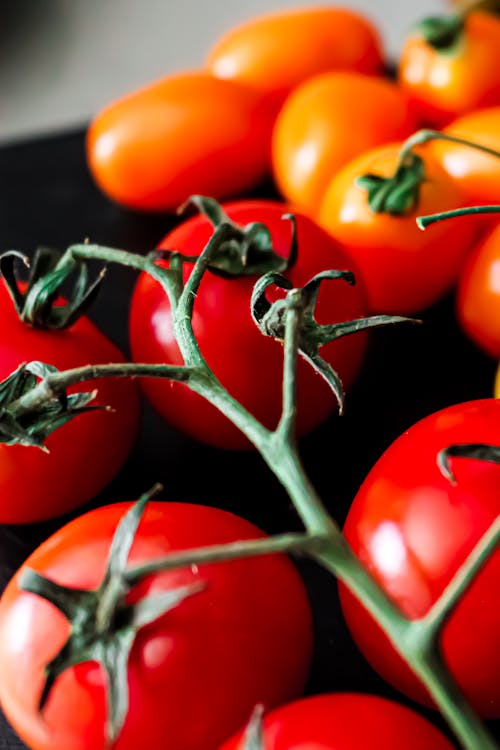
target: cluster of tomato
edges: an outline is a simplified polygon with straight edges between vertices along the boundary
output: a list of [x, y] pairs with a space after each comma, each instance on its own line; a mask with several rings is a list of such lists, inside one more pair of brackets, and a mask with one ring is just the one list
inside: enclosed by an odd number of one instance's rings
[[[254, 188], [270, 170], [287, 203], [249, 199], [218, 208], [204, 201], [206, 213], [183, 222], [163, 240], [161, 247], [195, 257], [203, 250], [218, 220], [231, 220], [242, 233], [257, 222], [267, 226], [276, 255], [286, 258], [293, 243], [293, 226], [282, 215], [294, 209], [299, 256], [287, 275], [297, 288], [326, 268], [356, 268], [361, 284], [319, 290], [317, 321], [331, 323], [358, 318], [367, 312], [409, 314], [435, 303], [460, 277], [459, 306], [462, 324], [491, 355], [500, 358], [500, 324], [494, 313], [500, 298], [498, 279], [499, 231], [469, 219], [441, 224], [423, 233], [416, 227], [416, 216], [495, 201], [500, 160], [459, 143], [435, 142], [401, 153], [402, 141], [423, 124], [500, 149], [500, 19], [488, 12], [476, 12], [429, 21], [406, 43], [397, 84], [383, 77], [383, 55], [376, 30], [359, 15], [336, 7], [289, 12], [256, 20], [232, 32], [211, 51], [204, 71], [172, 76], [110, 106], [93, 122], [88, 135], [89, 165], [99, 185], [114, 201], [140, 210], [172, 210], [194, 193], [226, 198]], [[311, 613], [304, 588], [292, 565], [280, 555], [153, 574], [130, 594], [132, 599], [202, 581], [205, 588], [137, 633], [126, 670], [130, 703], [123, 728], [114, 745], [118, 750], [170, 746], [176, 750], [214, 750], [245, 722], [255, 704], [278, 707], [303, 690], [312, 651]], [[490, 400], [453, 406], [418, 423], [394, 443], [375, 466], [353, 502], [345, 534], [361, 560], [408, 618], [422, 617], [436, 601], [459, 566], [498, 515], [498, 466], [476, 461], [457, 462], [455, 486], [440, 474], [435, 455], [452, 444], [497, 444], [500, 401]], [[27, 567], [79, 592], [97, 590], [102, 581], [115, 528], [127, 507], [118, 505], [93, 511], [63, 528], [32, 555], [7, 588], [0, 603], [0, 700], [8, 718], [29, 746], [38, 750], [105, 748], [110, 690], [101, 666], [91, 659], [57, 672], [56, 653], [64, 653], [71, 607], [54, 593], [52, 603], [19, 587]], [[124, 462], [136, 431], [138, 407], [134, 383], [98, 381], [98, 404], [114, 407], [78, 417], [47, 437], [48, 454], [21, 445], [3, 446], [5, 470], [0, 474], [1, 522], [31, 522], [59, 515], [98, 494]], [[194, 307], [193, 328], [203, 354], [219, 380], [237, 400], [270, 429], [278, 423], [281, 405], [282, 347], [262, 336], [250, 319], [249, 303], [255, 277], [232, 278], [206, 273]], [[352, 750], [379, 742], [379, 746], [448, 750], [452, 745], [419, 715], [387, 701], [364, 695], [311, 697], [265, 716], [265, 748], [283, 750], [307, 743]], [[472, 705], [483, 717], [499, 716], [500, 615], [495, 598], [500, 562], [498, 553], [489, 560], [447, 624], [442, 641], [447, 664]], [[216, 509], [172, 503], [150, 503], [129, 552], [132, 565], [170, 552], [259, 537], [260, 531], [246, 521]], [[120, 360], [120, 354], [85, 317], [63, 331], [42, 331], [19, 321], [3, 289], [2, 326], [13, 334], [0, 340], [1, 375], [6, 378], [24, 360], [42, 360], [61, 369]], [[146, 380], [142, 386], [156, 409], [172, 424], [196, 438], [224, 448], [249, 447], [225, 416], [183, 385]], [[141, 274], [131, 304], [130, 339], [134, 361], [182, 364], [168, 299], [151, 277]], [[347, 623], [364, 653], [381, 674], [411, 697], [429, 704], [428, 695], [362, 607], [346, 590], [340, 591]], [[298, 370], [298, 433], [309, 432], [335, 408], [334, 397], [302, 360]], [[321, 352], [348, 386], [360, 367], [366, 341], [359, 335], [330, 342]], [[113, 637], [126, 637], [131, 622], [112, 622]], [[49, 664], [57, 676], [41, 712]], [[224, 749], [253, 747], [238, 735]], [[87, 644], [74, 621], [71, 632]]]

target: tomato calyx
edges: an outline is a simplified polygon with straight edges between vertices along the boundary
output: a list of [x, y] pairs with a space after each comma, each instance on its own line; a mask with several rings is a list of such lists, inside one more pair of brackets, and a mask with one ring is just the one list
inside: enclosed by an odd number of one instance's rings
[[[340, 280], [354, 286], [356, 278], [351, 271], [328, 270], [315, 275], [303, 288], [295, 289], [289, 279], [279, 274], [271, 272], [259, 279], [254, 287], [251, 300], [251, 310], [253, 319], [260, 331], [264, 334], [282, 342], [285, 340], [288, 311], [294, 309], [298, 315], [297, 332], [298, 352], [328, 384], [332, 390], [339, 405], [339, 413], [343, 414], [345, 395], [341, 379], [332, 366], [321, 357], [319, 351], [322, 346], [342, 337], [368, 329], [403, 322], [419, 322], [412, 319], [399, 316], [379, 315], [326, 325], [317, 323], [314, 316], [318, 296], [322, 283], [327, 280]], [[265, 294], [272, 285], [286, 291], [285, 296], [270, 302]]]
[[21, 398], [35, 389], [41, 380], [58, 371], [56, 367], [40, 362], [35, 361], [22, 365], [0, 383], [0, 443], [23, 445], [37, 447], [48, 453], [44, 440], [55, 430], [78, 415], [98, 409], [106, 409], [106, 407], [91, 404], [96, 395], [96, 391], [76, 393], [69, 395], [64, 391], [55, 394], [49, 399], [44, 399], [27, 411], [17, 410], [16, 406]]
[[93, 661], [98, 663], [106, 674], [107, 705], [106, 742], [111, 743], [117, 739], [126, 719], [129, 705], [128, 682], [128, 660], [138, 632], [144, 627], [154, 622], [179, 605], [187, 598], [201, 591], [204, 587], [203, 583], [198, 581], [188, 585], [146, 596], [133, 603], [126, 601], [130, 588], [125, 574], [129, 554], [148, 500], [159, 490], [160, 486], [156, 485], [151, 491], [142, 496], [122, 518], [116, 529], [111, 546], [106, 569], [102, 582], [96, 590], [84, 590], [71, 588], [58, 584], [29, 568], [24, 570], [19, 580], [19, 589], [40, 596], [55, 606], [67, 619], [70, 624], [70, 635], [60, 651], [45, 668], [45, 682], [39, 701], [39, 711], [43, 710], [49, 699], [52, 688], [59, 675], [78, 664]]
[[[180, 208], [178, 213], [184, 213], [192, 206], [208, 219], [216, 231], [224, 224], [232, 229], [229, 235], [219, 246], [216, 253], [211, 256], [208, 268], [212, 272], [225, 278], [238, 278], [243, 276], [260, 275], [270, 272], [282, 273], [293, 267], [298, 257], [298, 248], [295, 217], [291, 214], [284, 214], [282, 218], [290, 220], [292, 229], [291, 233], [290, 250], [288, 257], [284, 258], [275, 252], [272, 237], [268, 227], [263, 222], [252, 222], [243, 226], [231, 220], [222, 207], [215, 199], [194, 194]], [[195, 262], [198, 257], [180, 256], [185, 260]], [[173, 254], [167, 250], [167, 256]]]
[[386, 213], [392, 216], [402, 216], [413, 211], [418, 206], [420, 195], [420, 189], [426, 178], [424, 159], [410, 150], [404, 153], [399, 161], [394, 175], [390, 177], [384, 177], [374, 174], [366, 174], [359, 177], [356, 182], [358, 186], [367, 191], [369, 208], [376, 213]]
[[457, 483], [456, 477], [451, 465], [450, 458], [461, 458], [478, 460], [498, 464], [500, 464], [500, 446], [495, 446], [488, 444], [472, 443], [470, 444], [456, 444], [440, 451], [437, 457], [437, 464], [442, 474], [453, 484]]
[[264, 742], [263, 721], [264, 707], [261, 705], [257, 705], [254, 710], [246, 728], [243, 743], [242, 750], [264, 750]]
[[462, 39], [465, 27], [465, 20], [462, 14], [453, 14], [448, 16], [435, 16], [426, 18], [419, 23], [416, 28], [428, 45], [437, 51], [442, 53], [453, 51]]
[[[22, 321], [33, 327], [54, 330], [66, 329], [86, 312], [95, 299], [105, 274], [105, 268], [100, 272], [95, 280], [90, 280], [88, 262], [46, 247], [39, 247], [35, 253], [32, 262], [20, 252], [14, 250], [3, 253], [0, 257], [0, 270], [16, 309]], [[18, 260], [31, 271], [26, 289], [21, 288], [16, 276], [15, 267]], [[60, 303], [62, 288], [71, 276], [77, 277], [63, 304]]]

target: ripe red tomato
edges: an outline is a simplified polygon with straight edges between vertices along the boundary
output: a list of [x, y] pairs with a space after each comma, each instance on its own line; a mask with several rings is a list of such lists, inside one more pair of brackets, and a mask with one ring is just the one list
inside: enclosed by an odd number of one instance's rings
[[410, 97], [417, 114], [426, 123], [441, 126], [460, 115], [473, 110], [500, 103], [500, 19], [489, 13], [473, 12], [466, 18], [464, 29], [451, 44], [445, 42], [441, 48], [436, 48], [425, 39], [421, 31], [417, 31], [408, 38], [399, 63], [399, 81]]
[[278, 116], [273, 133], [272, 156], [274, 174], [278, 187], [286, 199], [312, 215], [316, 215], [327, 186], [338, 170], [357, 155], [377, 145], [408, 137], [417, 127], [410, 113], [407, 97], [396, 85], [389, 81], [356, 73], [333, 72], [311, 78], [293, 91], [286, 101]]
[[111, 199], [130, 208], [155, 211], [164, 210], [173, 211], [193, 193], [202, 193], [224, 198], [248, 190], [261, 180], [268, 170], [271, 131], [273, 119], [269, 106], [256, 91], [238, 82], [220, 80], [203, 71], [168, 76], [109, 105], [93, 121], [88, 132], [87, 151], [89, 166], [98, 185]]
[[[96, 496], [111, 480], [122, 466], [129, 452], [136, 434], [138, 421], [138, 393], [134, 383], [121, 379], [114, 381], [105, 379], [73, 388], [69, 392], [99, 389], [94, 403], [112, 407], [112, 411], [97, 411], [79, 415], [49, 435], [45, 443], [49, 452], [45, 453], [36, 447], [0, 444], [0, 523], [29, 523], [46, 519], [65, 513]], [[92, 364], [124, 361], [120, 351], [96, 327], [89, 319], [82, 317], [66, 330], [54, 331], [32, 327], [20, 321], [5, 287], [0, 285], [0, 318], [2, 333], [0, 340], [0, 379], [6, 379], [20, 364], [36, 360], [52, 365], [61, 370]]]
[[469, 259], [461, 275], [458, 291], [457, 302], [457, 311], [458, 319], [463, 329], [472, 340], [488, 354], [498, 360], [500, 359], [500, 223], [496, 228], [483, 239]]
[[[311, 613], [302, 581], [288, 558], [276, 555], [152, 574], [133, 591], [135, 598], [203, 581], [205, 588], [139, 631], [128, 661], [129, 712], [114, 748], [118, 750], [163, 750], [166, 746], [178, 750], [215, 750], [227, 736], [241, 726], [258, 700], [272, 707], [299, 694], [304, 685], [311, 657], [312, 641]], [[5, 714], [23, 740], [34, 750], [104, 750], [104, 724], [107, 713], [104, 672], [96, 662], [86, 662], [65, 670], [55, 681], [42, 715], [37, 708], [45, 678], [44, 669], [69, 637], [67, 620], [54, 606], [39, 596], [19, 590], [19, 576], [28, 567], [64, 586], [91, 591], [101, 584], [113, 534], [128, 502], [91, 511], [61, 529], [33, 553], [8, 586], [0, 603], [0, 700]], [[139, 527], [129, 558], [131, 566], [169, 553], [170, 551], [261, 537], [263, 533], [243, 519], [217, 509], [187, 504], [154, 502], [148, 506]]]
[[217, 42], [208, 55], [207, 67], [215, 75], [221, 78], [240, 81], [274, 97], [278, 104], [293, 88], [308, 78], [327, 71], [343, 69], [354, 70], [368, 74], [382, 71], [384, 63], [379, 35], [373, 24], [361, 15], [349, 9], [340, 7], [319, 6], [289, 9], [257, 17], [230, 31]]
[[[324, 750], [389, 750], [452, 750], [452, 745], [432, 724], [409, 709], [386, 699], [371, 695], [348, 693], [339, 693], [309, 697], [277, 709], [264, 716], [263, 722], [265, 742], [265, 750], [301, 750], [305, 748], [320, 748]], [[224, 745], [222, 750], [245, 750], [244, 733], [240, 733]]]
[[[438, 452], [452, 444], [477, 443], [500, 445], [500, 400], [490, 399], [451, 406], [420, 421], [394, 442], [369, 473], [353, 503], [346, 522], [345, 533], [356, 554], [408, 618], [416, 619], [425, 615], [438, 598], [461, 564], [499, 514], [499, 498], [500, 466], [477, 460], [455, 459], [452, 465], [458, 484], [452, 485], [439, 471], [436, 460]], [[498, 584], [500, 573], [500, 550], [486, 564], [452, 614], [442, 633], [442, 646], [445, 660], [467, 698], [479, 713], [486, 717], [500, 717], [500, 670]], [[417, 700], [428, 703], [430, 699], [423, 687], [390, 645], [384, 634], [358, 602], [342, 587], [341, 596], [346, 621], [360, 649], [378, 672], [396, 687]]]
[[[202, 353], [215, 374], [230, 393], [258, 419], [270, 428], [276, 427], [281, 411], [281, 395], [283, 352], [281, 344], [263, 335], [251, 319], [250, 300], [256, 277], [251, 276], [228, 280], [207, 272], [202, 282], [194, 308], [193, 327]], [[142, 384], [150, 401], [162, 416], [175, 427], [196, 438], [224, 448], [248, 448], [249, 444], [239, 431], [212, 405], [182, 384], [143, 379]], [[182, 364], [181, 356], [173, 336], [170, 305], [161, 287], [148, 276], [141, 275], [132, 298], [130, 321], [130, 339], [134, 361]], [[297, 263], [287, 274], [295, 286], [302, 287], [317, 273], [326, 269], [350, 269], [353, 265], [333, 240], [311, 220], [296, 213], [299, 256]], [[335, 408], [336, 401], [328, 386], [303, 359], [298, 360], [298, 432], [302, 434], [314, 428]], [[259, 220], [269, 228], [276, 253], [287, 258], [290, 249], [291, 225], [281, 217], [289, 210], [284, 204], [255, 200], [230, 204], [224, 207], [230, 218], [242, 226]], [[318, 323], [331, 323], [361, 317], [365, 311], [362, 290], [339, 281], [324, 284], [320, 291], [317, 312]], [[360, 365], [365, 346], [365, 339], [356, 335], [340, 339], [323, 347], [320, 354], [340, 373], [346, 387], [351, 383]], [[214, 230], [205, 217], [197, 216], [186, 221], [164, 238], [159, 247], [178, 250], [187, 255], [199, 255]], [[190, 272], [191, 264], [185, 264], [186, 277]]]
[[[370, 208], [369, 191], [358, 183], [359, 178], [365, 175], [387, 178], [395, 176], [400, 145], [391, 145], [377, 148], [356, 158], [335, 175], [326, 190], [318, 212], [318, 223], [344, 247], [357, 264], [366, 289], [370, 309], [379, 313], [412, 314], [431, 305], [447, 292], [457, 279], [476, 230], [476, 224], [468, 219], [444, 222], [423, 233], [416, 225], [417, 216], [464, 206], [464, 199], [460, 190], [429, 152], [417, 148], [414, 152], [422, 157], [425, 176], [416, 192], [414, 205], [400, 215], [393, 215], [387, 210], [378, 212]], [[401, 193], [402, 182], [397, 186]]]

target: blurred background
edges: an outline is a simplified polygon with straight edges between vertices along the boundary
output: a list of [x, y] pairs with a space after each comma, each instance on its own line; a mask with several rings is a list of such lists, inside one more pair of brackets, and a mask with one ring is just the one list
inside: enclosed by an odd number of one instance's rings
[[[152, 80], [177, 70], [199, 66], [214, 41], [229, 28], [255, 15], [281, 8], [306, 5], [306, 0], [168, 0], [3, 0], [1, 4], [0, 35], [0, 142], [7, 143], [28, 137], [82, 125], [111, 100]], [[338, 4], [362, 11], [379, 24], [390, 57], [396, 58], [405, 34], [415, 21], [424, 15], [438, 12], [446, 6], [445, 0], [339, 0]]]

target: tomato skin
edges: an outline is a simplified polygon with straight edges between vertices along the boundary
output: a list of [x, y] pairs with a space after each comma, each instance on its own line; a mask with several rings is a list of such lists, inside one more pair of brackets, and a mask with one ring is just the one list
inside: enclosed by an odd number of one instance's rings
[[431, 305], [444, 295], [457, 279], [475, 235], [475, 223], [464, 220], [439, 224], [422, 233], [415, 221], [418, 216], [463, 206], [464, 202], [461, 192], [431, 155], [420, 150], [425, 162], [426, 180], [421, 186], [417, 207], [401, 217], [373, 211], [369, 206], [367, 190], [357, 185], [358, 178], [369, 173], [390, 178], [396, 170], [400, 145], [395, 144], [375, 149], [356, 158], [337, 173], [327, 188], [318, 213], [318, 223], [343, 246], [356, 263], [364, 283], [370, 309], [378, 313], [412, 314]]
[[496, 228], [481, 241], [467, 262], [460, 279], [457, 298], [457, 314], [460, 325], [473, 342], [493, 358], [500, 359], [500, 290], [498, 282], [498, 269], [500, 265], [500, 223]]
[[[114, 748], [123, 750], [175, 748], [179, 750], [213, 750], [243, 723], [257, 700], [273, 706], [300, 693], [305, 683], [312, 652], [311, 614], [302, 580], [287, 557], [275, 555], [232, 562], [153, 575], [139, 587], [143, 595], [204, 580], [206, 588], [140, 631], [132, 650], [129, 665], [130, 707], [128, 717]], [[19, 572], [11, 581], [0, 602], [0, 699], [5, 713], [21, 737], [34, 750], [104, 750], [104, 677], [98, 664], [88, 663], [67, 670], [55, 683], [42, 717], [36, 708], [44, 677], [43, 668], [66, 640], [68, 627], [64, 617], [47, 601], [18, 589]], [[130, 564], [152, 559], [171, 551], [264, 536], [261, 531], [248, 522], [222, 510], [195, 505], [157, 502], [148, 505], [131, 551]], [[94, 510], [65, 526], [34, 552], [24, 564], [66, 586], [94, 590], [102, 580], [109, 547], [116, 525], [130, 504], [123, 503]]]
[[408, 38], [400, 59], [398, 76], [400, 84], [407, 92], [417, 115], [428, 124], [443, 126], [455, 117], [470, 111], [500, 103], [500, 20], [490, 13], [474, 12], [466, 18], [464, 36], [453, 49], [442, 51], [435, 50], [418, 32]]
[[[460, 187], [466, 198], [468, 205], [489, 204], [497, 204], [500, 193], [500, 159], [459, 144], [441, 141], [436, 141], [430, 147], [434, 156], [439, 160], [445, 170]], [[500, 150], [500, 106], [482, 109], [471, 112], [454, 120], [443, 130], [447, 134], [464, 138], [496, 150]]]
[[[453, 485], [440, 473], [436, 461], [437, 452], [453, 444], [468, 443], [500, 444], [500, 400], [489, 399], [451, 406], [418, 422], [393, 443], [369, 473], [353, 503], [345, 525], [345, 534], [358, 557], [395, 602], [409, 618], [416, 619], [426, 614], [472, 549], [499, 514], [499, 496], [500, 466], [480, 461], [454, 459], [453, 464], [457, 484]], [[500, 570], [500, 554], [498, 550], [486, 564], [454, 611], [443, 632], [442, 645], [445, 660], [470, 703], [484, 717], [500, 716], [499, 651], [500, 613], [497, 598]], [[342, 586], [341, 601], [348, 626], [358, 646], [375, 669], [393, 685], [416, 700], [431, 703], [427, 693], [394, 650], [380, 629], [357, 601]]]
[[[281, 411], [283, 345], [261, 334], [250, 316], [250, 300], [256, 276], [227, 280], [209, 273], [204, 276], [194, 308], [193, 328], [203, 355], [229, 393], [269, 428], [276, 427]], [[143, 379], [142, 384], [149, 399], [159, 413], [172, 425], [195, 438], [223, 448], [235, 449], [250, 448], [249, 443], [235, 427], [209, 403], [183, 385]], [[163, 291], [149, 276], [141, 275], [132, 298], [130, 321], [130, 340], [134, 361], [183, 363], [173, 336], [170, 306]], [[286, 274], [296, 286], [302, 286], [320, 271], [331, 268], [352, 269], [352, 263], [329, 237], [307, 217], [296, 212], [299, 249], [299, 262]], [[298, 431], [300, 435], [311, 430], [336, 408], [336, 401], [330, 389], [303, 359], [298, 357]], [[224, 207], [230, 218], [242, 225], [259, 220], [270, 228], [276, 252], [285, 257], [290, 253], [291, 224], [281, 217], [290, 210], [285, 204], [256, 200], [229, 204]], [[316, 320], [326, 323], [362, 317], [365, 307], [362, 289], [339, 281], [324, 284], [320, 292]], [[360, 367], [365, 347], [365, 338], [356, 334], [329, 344], [321, 349], [322, 356], [338, 370], [347, 388]], [[198, 255], [213, 232], [205, 217], [197, 216], [181, 224], [160, 243], [160, 247], [178, 250], [188, 255]], [[185, 264], [186, 277], [192, 266]]]
[[272, 115], [268, 104], [252, 89], [237, 82], [220, 80], [204, 72], [192, 72], [169, 76], [112, 103], [95, 118], [90, 127], [87, 138], [87, 156], [90, 169], [99, 187], [114, 201], [134, 209], [156, 211], [164, 210], [175, 211], [193, 192], [222, 197], [227, 197], [249, 189], [259, 182], [268, 171]]
[[[0, 444], [0, 523], [30, 523], [47, 519], [66, 513], [94, 497], [108, 484], [125, 462], [137, 432], [139, 403], [136, 385], [124, 379], [113, 380], [104, 379], [72, 388], [69, 392], [99, 389], [94, 404], [111, 406], [114, 411], [99, 411], [79, 415], [52, 433], [46, 440], [47, 454], [35, 447]], [[2, 330], [0, 341], [0, 379], [5, 379], [22, 363], [37, 360], [56, 366], [60, 370], [92, 364], [124, 361], [122, 354], [96, 327], [88, 318], [82, 317], [66, 331], [51, 331], [35, 329], [20, 321], [5, 287], [0, 284], [0, 322]]]
[[306, 79], [327, 71], [346, 69], [368, 74], [381, 72], [384, 65], [381, 42], [378, 32], [370, 21], [358, 13], [342, 7], [317, 6], [290, 9], [257, 17], [233, 29], [218, 41], [207, 56], [207, 68], [219, 78], [237, 80], [254, 87], [263, 93], [274, 97], [277, 103], [282, 102], [287, 94]]
[[334, 72], [314, 77], [295, 89], [286, 101], [277, 119], [273, 133], [272, 151], [273, 171], [278, 187], [285, 198], [311, 215], [316, 215], [327, 185], [338, 170], [357, 155], [377, 145], [409, 136], [416, 128], [406, 97], [393, 82], [356, 73]]
[[[264, 717], [265, 750], [301, 750], [305, 748], [320, 748], [324, 750], [398, 750], [403, 747], [408, 750], [452, 750], [453, 746], [432, 724], [411, 710], [387, 699], [372, 695], [349, 693], [338, 693], [309, 697], [274, 710]], [[243, 732], [224, 744], [222, 750], [244, 750]]]

